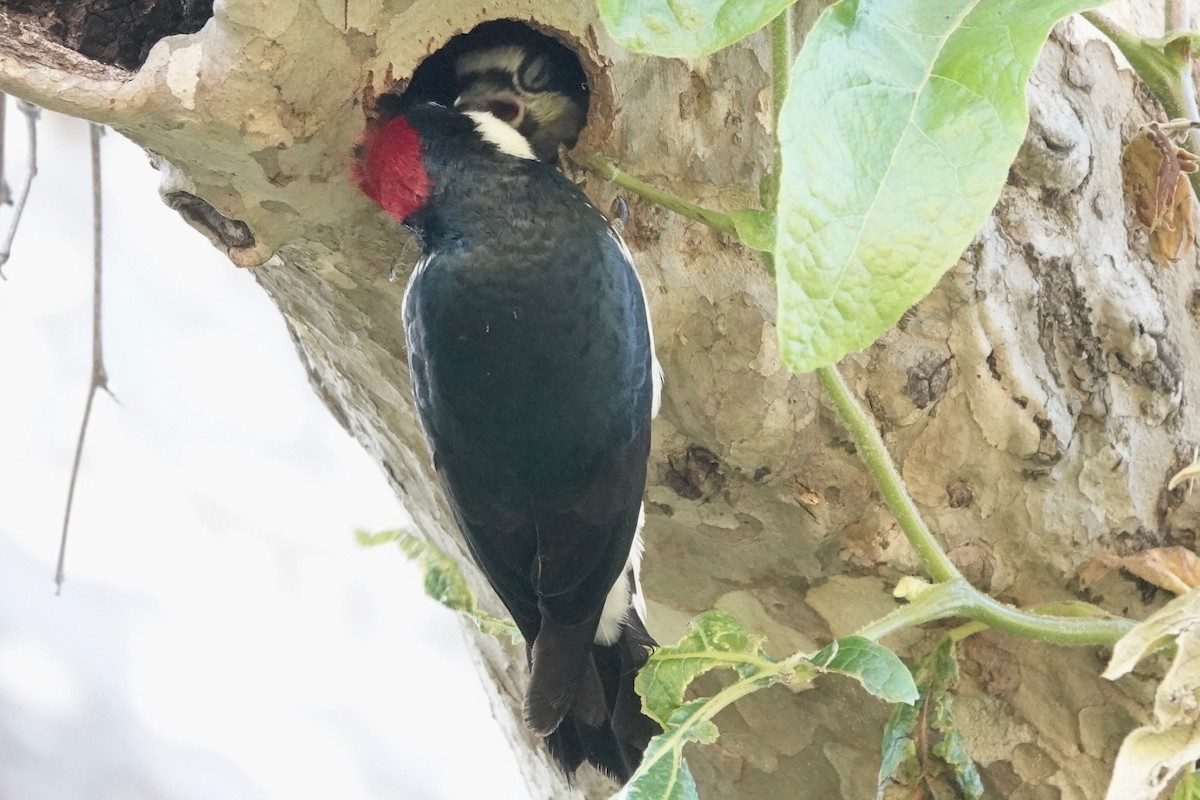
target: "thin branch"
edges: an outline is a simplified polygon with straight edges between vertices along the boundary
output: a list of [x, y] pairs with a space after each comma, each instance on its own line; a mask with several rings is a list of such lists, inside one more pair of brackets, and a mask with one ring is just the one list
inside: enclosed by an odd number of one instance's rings
[[5, 237], [0, 243], [0, 279], [4, 278], [2, 270], [10, 256], [17, 229], [35, 177], [37, 173], [37, 121], [40, 115], [40, 108], [24, 100], [17, 99], [18, 109], [26, 116], [27, 130], [28, 152], [27, 172], [14, 208], [8, 231]]
[[[793, 6], [789, 5], [769, 25], [771, 45], [772, 82], [772, 105], [773, 157], [769, 172], [759, 183], [759, 200], [765, 210], [775, 219], [781, 183], [782, 163], [782, 148], [779, 137], [781, 113], [787, 95], [794, 47], [792, 10]], [[775, 255], [773, 251], [759, 251], [760, 260], [769, 274], [775, 277]]]
[[91, 377], [76, 447], [66, 503], [55, 577], [56, 593], [60, 595], [65, 578], [64, 566], [70, 519], [86, 434], [95, 397], [98, 390], [108, 391], [107, 376], [103, 360], [101, 328], [102, 294], [102, 194], [100, 148], [100, 139], [103, 134], [103, 126], [91, 122], [90, 129], [91, 163], [93, 187], [93, 249], [94, 283], [92, 329], [92, 364]]

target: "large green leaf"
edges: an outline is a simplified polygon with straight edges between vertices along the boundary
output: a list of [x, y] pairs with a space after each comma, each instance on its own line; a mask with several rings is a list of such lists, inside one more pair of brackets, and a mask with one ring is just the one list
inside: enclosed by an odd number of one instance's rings
[[599, 0], [599, 10], [605, 26], [616, 41], [629, 50], [662, 56], [686, 58], [707, 55], [728, 46], [764, 26], [795, 0]]
[[635, 687], [648, 714], [662, 724], [667, 723], [682, 705], [685, 691], [695, 678], [712, 669], [721, 667], [736, 669], [741, 677], [748, 677], [761, 670], [776, 678], [775, 663], [763, 650], [764, 636], [749, 633], [737, 619], [723, 611], [711, 610], [692, 620], [686, 635], [676, 644], [658, 649], [636, 678]]
[[812, 657], [811, 662], [826, 671], [841, 674], [859, 681], [868, 692], [890, 702], [912, 704], [918, 699], [918, 691], [910, 671], [892, 651], [870, 640], [856, 636], [848, 636], [831, 643]]
[[[665, 729], [649, 743], [640, 766], [620, 796], [624, 800], [695, 800], [695, 785], [682, 753], [684, 745], [691, 741], [710, 744], [718, 738], [718, 731], [710, 718], [729, 702], [754, 690], [788, 678], [793, 673], [792, 669], [770, 658], [762, 648], [766, 637], [749, 633], [737, 619], [723, 611], [711, 610], [695, 618], [678, 644], [659, 648], [638, 674], [634, 685], [642, 700], [645, 711]], [[684, 694], [694, 679], [714, 668], [734, 669], [741, 679], [715, 696], [684, 702]]]
[[686, 703], [673, 713], [662, 734], [653, 738], [646, 749], [641, 766], [620, 796], [622, 800], [698, 800], [695, 782], [682, 755], [683, 744], [692, 741], [707, 744], [715, 742], [718, 737], [717, 726], [703, 717], [710, 700], [706, 698]]
[[1065, 15], [1100, 4], [1094, 0], [842, 0], [823, 13], [794, 64], [780, 122], [782, 168], [776, 246], [780, 336], [784, 359], [795, 371], [809, 371], [835, 362], [847, 353], [866, 347], [930, 290], [979, 230], [997, 199], [1028, 123], [1023, 87], [1052, 25]]
[[[624, 800], [693, 800], [696, 788], [683, 757], [683, 747], [690, 742], [712, 744], [719, 734], [711, 719], [725, 707], [752, 692], [779, 683], [807, 682], [821, 672], [838, 672], [860, 681], [870, 692], [891, 701], [912, 702], [917, 698], [917, 691], [907, 667], [891, 651], [864, 638], [851, 636], [834, 642], [810, 658], [798, 654], [779, 662], [764, 652], [765, 637], [749, 633], [736, 617], [715, 609], [696, 617], [679, 643], [659, 649], [637, 676], [635, 685], [646, 712], [663, 726], [663, 732], [651, 740], [640, 766], [621, 795]], [[684, 702], [685, 693], [695, 678], [718, 667], [736, 671], [738, 679], [711, 696]]]

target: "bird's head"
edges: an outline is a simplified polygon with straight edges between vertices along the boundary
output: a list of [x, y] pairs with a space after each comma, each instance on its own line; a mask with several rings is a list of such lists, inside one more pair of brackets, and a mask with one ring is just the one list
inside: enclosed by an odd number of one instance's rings
[[401, 223], [426, 204], [432, 189], [432, 181], [424, 163], [424, 150], [420, 135], [405, 114], [385, 119], [374, 120], [369, 123], [355, 152], [356, 157], [352, 165], [352, 180], [362, 192]]
[[531, 143], [539, 159], [550, 162], [556, 161], [559, 145], [573, 146], [584, 123], [587, 92], [586, 80], [576, 60], [560, 45], [553, 43], [553, 47], [532, 48], [524, 45], [505, 44], [469, 50], [461, 54], [455, 62], [455, 71], [460, 91], [454, 105], [463, 110], [487, 112], [521, 132]]
[[536, 159], [529, 143], [519, 132], [487, 112], [451, 110], [435, 103], [423, 103], [409, 107], [389, 108], [369, 123], [357, 147], [351, 168], [353, 182], [361, 191], [398, 221], [405, 222], [429, 203], [436, 186], [446, 187], [448, 181], [466, 182], [473, 191], [489, 176], [513, 164], [514, 159], [527, 162]]

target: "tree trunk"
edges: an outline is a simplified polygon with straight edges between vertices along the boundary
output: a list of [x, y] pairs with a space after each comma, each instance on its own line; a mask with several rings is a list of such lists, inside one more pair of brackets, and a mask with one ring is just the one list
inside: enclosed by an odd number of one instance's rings
[[[720, 209], [752, 206], [771, 151], [769, 56], [761, 33], [697, 64], [628, 54], [608, 38], [591, 3], [479, 2], [332, 3], [327, 0], [225, 0], [201, 31], [160, 40], [134, 73], [80, 56], [45, 17], [0, 0], [0, 89], [55, 110], [109, 124], [150, 151], [162, 166], [164, 197], [239, 265], [250, 267], [284, 315], [315, 388], [338, 419], [382, 464], [424, 536], [468, 562], [429, 465], [410, 396], [399, 308], [416, 243], [349, 186], [346, 165], [364, 120], [359, 98], [371, 72], [378, 92], [388, 71], [405, 78], [427, 54], [487, 17], [532, 20], [579, 50], [594, 92], [582, 146], [611, 155], [630, 173]], [[1142, 122], [1162, 116], [1145, 90], [1085, 22], [1074, 18], [1056, 29], [1030, 82], [1030, 132], [991, 220], [937, 289], [879, 342], [840, 367], [872, 410], [918, 503], [950, 554], [977, 587], [1020, 606], [1081, 597], [1137, 619], [1148, 613], [1141, 587], [1116, 574], [1083, 588], [1077, 573], [1092, 557], [1172, 543], [1196, 547], [1199, 501], [1165, 485], [1200, 441], [1197, 409], [1200, 296], [1193, 254], [1167, 270], [1151, 264], [1143, 232], [1132, 231], [1121, 193], [1120, 148]], [[629, 196], [628, 238], [647, 288], [666, 382], [663, 411], [656, 423], [647, 504], [645, 584], [652, 632], [669, 643], [698, 611], [722, 607], [768, 637], [775, 655], [813, 649], [892, 609], [895, 580], [922, 572], [813, 377], [790, 375], [778, 357], [773, 284], [754, 253], [708, 229]], [[1129, 678], [1114, 686], [1098, 677], [1107, 655], [1096, 648], [1064, 649], [990, 632], [964, 641], [957, 712], [993, 797], [1100, 798], [1122, 735], [1146, 716], [1151, 687]], [[849, 682], [829, 676], [801, 694], [777, 687], [754, 694], [718, 716], [719, 742], [688, 751], [702, 798], [861, 798], [874, 796], [886, 707]], [[591, 773], [569, 786], [518, 720], [527, 667], [519, 650], [473, 632], [481, 672], [495, 692], [496, 717], [519, 748], [532, 797], [604, 797], [612, 785]], [[938, 631], [896, 634], [889, 643], [916, 657], [927, 651]], [[584, 186], [600, 208], [608, 208], [617, 188], [590, 176]], [[802, 2], [797, 33], [807, 29], [821, 8]], [[467, 570], [485, 605], [501, 610], [476, 572]], [[1156, 9], [1139, 9], [1144, 32]]]

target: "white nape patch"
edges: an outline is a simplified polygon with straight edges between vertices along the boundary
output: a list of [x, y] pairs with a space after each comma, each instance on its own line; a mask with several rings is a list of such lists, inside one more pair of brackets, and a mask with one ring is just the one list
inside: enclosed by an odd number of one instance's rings
[[619, 234], [610, 225], [609, 234], [618, 246], [619, 250], [628, 263], [636, 278], [642, 293], [652, 358], [652, 418], [656, 418], [660, 410], [662, 392], [665, 376], [655, 350], [652, 319], [650, 314], [647, 295], [643, 284], [634, 264], [633, 256]]
[[509, 125], [493, 115], [483, 111], [466, 111], [465, 114], [473, 120], [482, 139], [496, 146], [502, 153], [524, 159], [537, 160], [527, 139]]
[[458, 59], [455, 65], [456, 74], [460, 78], [468, 75], [485, 73], [490, 70], [499, 70], [515, 76], [526, 56], [526, 50], [522, 47], [514, 45], [508, 45], [466, 53]]
[[631, 608], [644, 622], [646, 617], [645, 600], [640, 587], [640, 567], [644, 547], [641, 533], [645, 522], [644, 503], [639, 510], [637, 526], [626, 566], [608, 593], [594, 639], [595, 643], [607, 646], [615, 643], [619, 638], [624, 627], [624, 623]]

